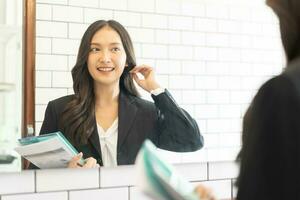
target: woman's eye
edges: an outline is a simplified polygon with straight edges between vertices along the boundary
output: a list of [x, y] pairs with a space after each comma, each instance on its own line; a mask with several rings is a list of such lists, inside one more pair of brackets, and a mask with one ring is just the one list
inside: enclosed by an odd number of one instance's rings
[[91, 47], [93, 48], [90, 48], [90, 52], [96, 52], [100, 51], [100, 49], [95, 47]]
[[112, 51], [115, 52], [116, 52], [121, 50], [118, 48], [113, 48]]

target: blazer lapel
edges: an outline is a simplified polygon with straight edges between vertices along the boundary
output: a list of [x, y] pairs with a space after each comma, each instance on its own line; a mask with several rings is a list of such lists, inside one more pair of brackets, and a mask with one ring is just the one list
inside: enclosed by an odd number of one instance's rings
[[100, 157], [101, 158], [102, 158], [101, 151], [100, 143], [99, 138], [97, 127], [97, 123], [95, 118], [95, 121], [94, 130], [92, 134], [89, 138], [89, 140], [92, 145], [96, 150]]
[[121, 92], [120, 91], [119, 104], [119, 111], [118, 118], [119, 116], [118, 129], [118, 134], [117, 151], [119, 152], [126, 138], [129, 133], [129, 130], [133, 123], [136, 115], [137, 109], [137, 108], [134, 103], [135, 100], [134, 97], [129, 96], [124, 94]]

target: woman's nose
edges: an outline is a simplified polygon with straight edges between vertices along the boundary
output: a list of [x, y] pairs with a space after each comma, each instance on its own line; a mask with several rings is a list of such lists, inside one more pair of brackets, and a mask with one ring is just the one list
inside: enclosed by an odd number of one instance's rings
[[102, 51], [102, 52], [99, 58], [100, 60], [100, 62], [107, 63], [111, 61], [111, 57], [109, 52], [107, 51]]

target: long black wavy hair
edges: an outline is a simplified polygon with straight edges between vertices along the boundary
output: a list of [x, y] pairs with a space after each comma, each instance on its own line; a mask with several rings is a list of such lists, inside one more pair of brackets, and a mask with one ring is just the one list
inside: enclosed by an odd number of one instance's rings
[[93, 23], [88, 27], [81, 40], [76, 63], [71, 72], [73, 80], [73, 89], [75, 94], [73, 99], [68, 103], [62, 114], [62, 117], [59, 123], [60, 128], [72, 143], [76, 146], [87, 144], [88, 139], [94, 131], [95, 121], [95, 99], [93, 79], [89, 73], [87, 63], [90, 47], [91, 40], [95, 33], [104, 27], [110, 27], [118, 33], [120, 37], [126, 53], [126, 63], [128, 66], [124, 68], [123, 74], [121, 75], [119, 85], [121, 91], [127, 95], [140, 96], [134, 84], [129, 72], [136, 64], [136, 59], [132, 42], [128, 33], [122, 25], [116, 21], [112, 20], [104, 21], [106, 20], [100, 20]]

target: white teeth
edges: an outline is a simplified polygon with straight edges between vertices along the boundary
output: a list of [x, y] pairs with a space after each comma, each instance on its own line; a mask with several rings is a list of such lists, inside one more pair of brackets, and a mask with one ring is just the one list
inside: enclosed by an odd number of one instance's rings
[[97, 70], [102, 71], [110, 71], [114, 70], [114, 68], [110, 68], [102, 67], [101, 68], [97, 68]]

